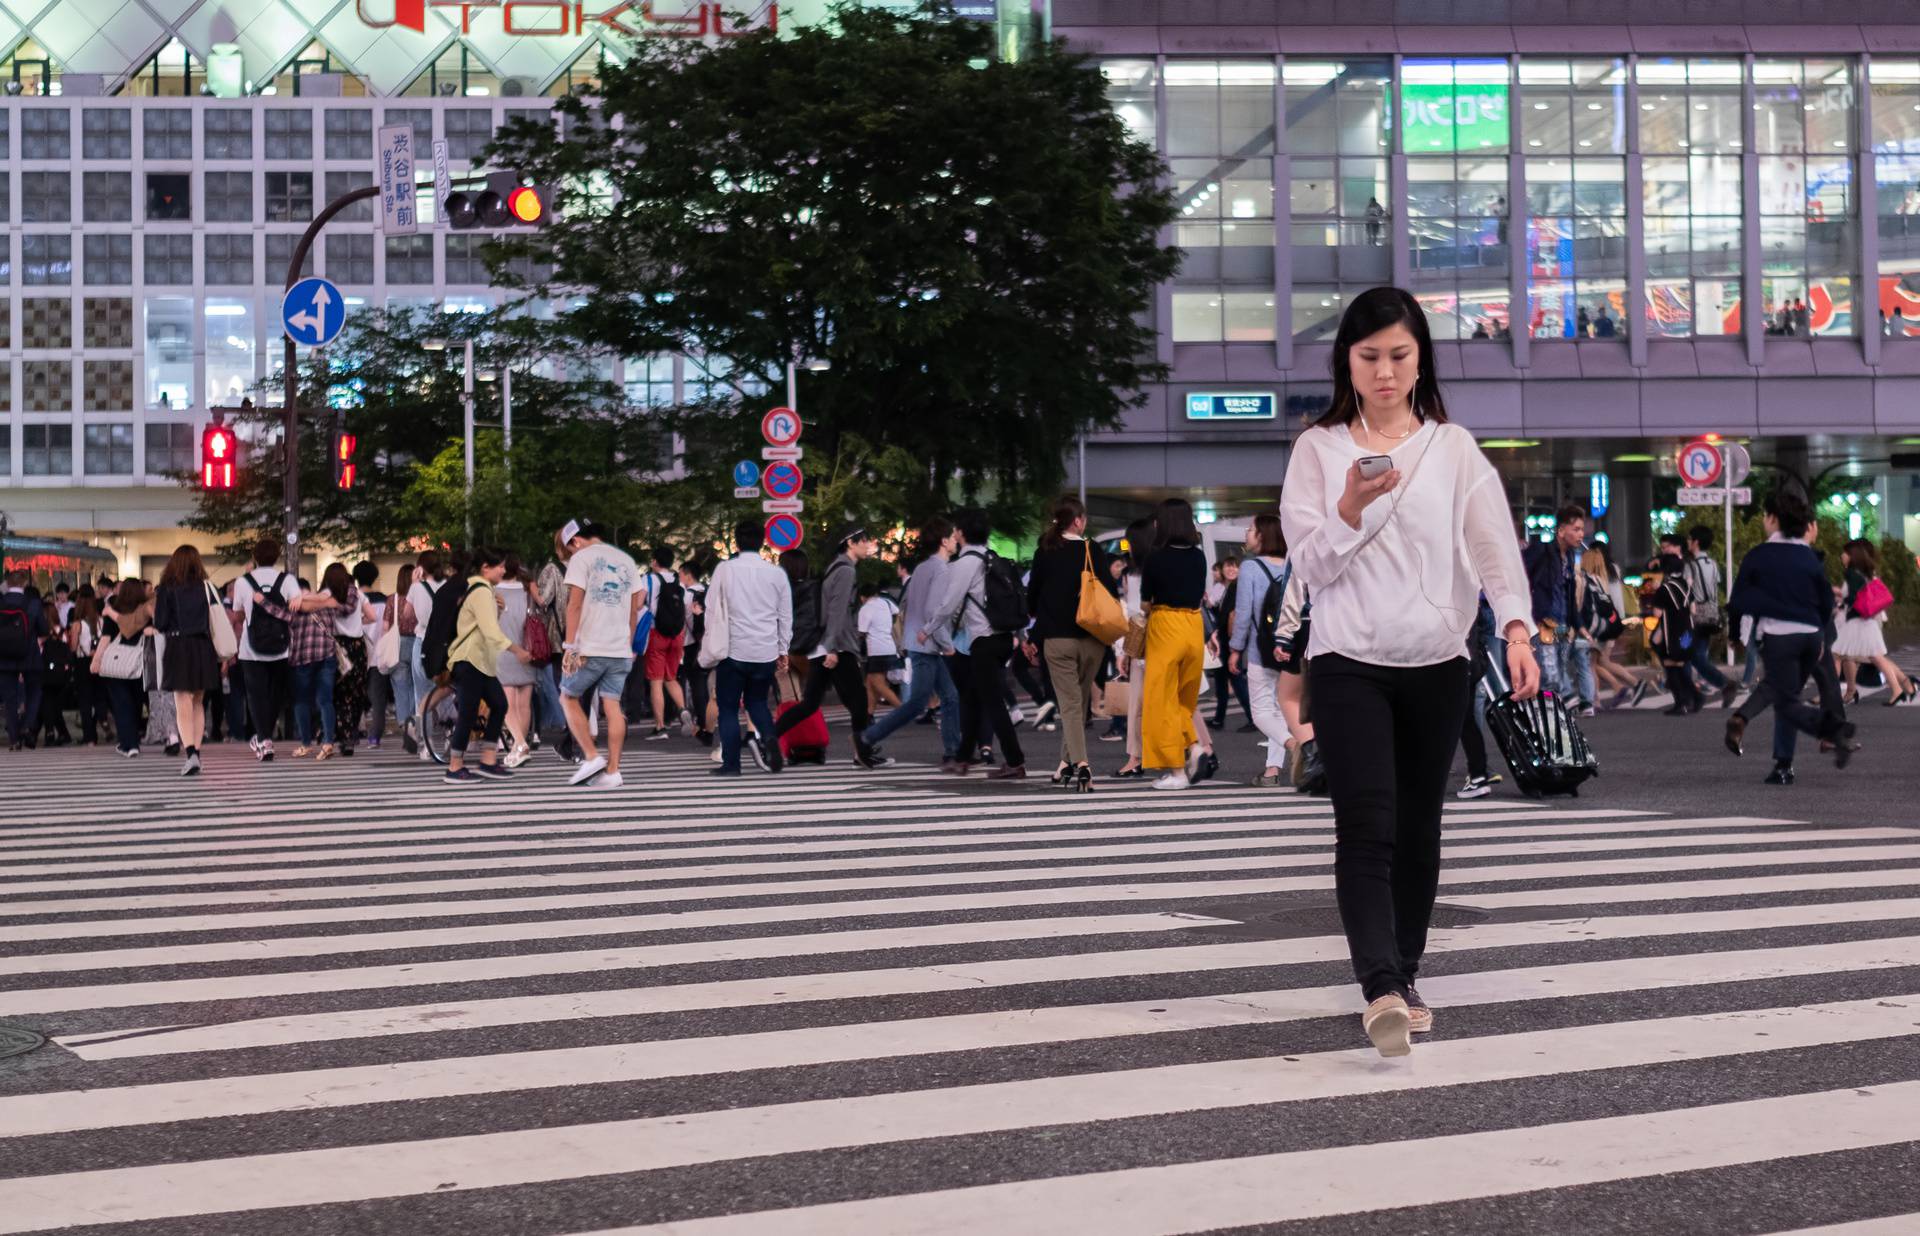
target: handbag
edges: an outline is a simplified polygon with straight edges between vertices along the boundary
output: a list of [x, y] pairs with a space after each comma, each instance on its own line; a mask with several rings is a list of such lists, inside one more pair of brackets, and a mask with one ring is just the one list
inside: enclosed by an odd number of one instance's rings
[[336, 634], [335, 641], [335, 656], [338, 676], [343, 679], [353, 672], [354, 665], [342, 639]]
[[144, 641], [137, 639], [131, 642], [117, 638], [99, 643], [94, 654], [93, 674], [101, 678], [125, 681], [138, 681], [143, 675], [146, 661]]
[[1129, 620], [1129, 624], [1123, 639], [1122, 651], [1129, 659], [1138, 659], [1145, 656], [1147, 619], [1144, 613], [1141, 617]]
[[1077, 626], [1105, 645], [1127, 636], [1129, 626], [1124, 609], [1117, 598], [1105, 587], [1094, 570], [1090, 541], [1085, 545], [1085, 560], [1081, 574], [1080, 591], [1076, 615]]
[[400, 659], [400, 637], [398, 607], [402, 602], [399, 597], [389, 600], [389, 606], [395, 607], [392, 614], [393, 621], [384, 628], [374, 645], [372, 659], [374, 668], [383, 674], [391, 672], [398, 667]]
[[236, 657], [238, 652], [238, 642], [231, 622], [214, 589], [209, 583], [205, 588], [207, 597], [209, 634], [217, 657], [223, 661]]
[[1853, 607], [1856, 614], [1862, 618], [1870, 619], [1878, 616], [1894, 604], [1894, 598], [1889, 588], [1882, 579], [1876, 577], [1869, 580], [1856, 596]]
[[553, 657], [553, 648], [548, 638], [548, 632], [543, 622], [536, 616], [530, 614], [524, 626], [522, 643], [530, 658], [529, 664], [536, 666], [545, 666]]

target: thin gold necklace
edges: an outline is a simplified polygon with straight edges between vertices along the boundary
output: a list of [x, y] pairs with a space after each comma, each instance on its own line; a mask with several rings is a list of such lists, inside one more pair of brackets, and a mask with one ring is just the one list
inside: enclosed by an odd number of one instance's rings
[[1374, 431], [1362, 412], [1355, 411], [1359, 418], [1365, 431], [1372, 437], [1388, 441], [1401, 441], [1410, 437], [1412, 433], [1416, 431], [1420, 423], [1417, 415], [1413, 417], [1408, 429], [1399, 435], [1388, 434], [1382, 431]]

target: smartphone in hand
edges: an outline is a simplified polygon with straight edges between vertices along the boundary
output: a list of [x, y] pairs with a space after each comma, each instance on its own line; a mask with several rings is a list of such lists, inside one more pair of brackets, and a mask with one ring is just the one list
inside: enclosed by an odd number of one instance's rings
[[1364, 456], [1357, 461], [1357, 465], [1360, 477], [1365, 480], [1373, 480], [1392, 470], [1394, 465], [1390, 456], [1381, 454]]

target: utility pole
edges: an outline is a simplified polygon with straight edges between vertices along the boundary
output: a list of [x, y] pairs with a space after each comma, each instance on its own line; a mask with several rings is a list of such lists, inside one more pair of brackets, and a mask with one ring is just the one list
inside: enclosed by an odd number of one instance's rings
[[[287, 550], [287, 568], [297, 575], [299, 566], [298, 386], [296, 344], [290, 336], [284, 339], [283, 365], [285, 386], [283, 414], [284, 504], [284, 539]], [[290, 291], [301, 278], [300, 272], [320, 231], [343, 210], [357, 202], [378, 196], [380, 190], [377, 184], [353, 190], [334, 199], [309, 224], [291, 255], [283, 291]]]

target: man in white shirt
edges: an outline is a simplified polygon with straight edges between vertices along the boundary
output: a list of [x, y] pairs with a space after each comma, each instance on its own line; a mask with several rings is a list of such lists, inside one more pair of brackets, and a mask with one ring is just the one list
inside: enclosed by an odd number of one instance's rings
[[[237, 659], [244, 665], [243, 676], [253, 736], [249, 744], [259, 762], [271, 762], [274, 757], [272, 735], [290, 689], [290, 608], [300, 592], [297, 579], [277, 567], [282, 548], [278, 539], [262, 538], [252, 552], [253, 566], [235, 583], [234, 594], [242, 619]], [[257, 628], [254, 620], [257, 602], [266, 612]], [[255, 633], [259, 633], [267, 647], [255, 648]]]
[[[565, 574], [567, 595], [560, 695], [571, 735], [584, 759], [569, 781], [572, 785], [591, 784], [594, 789], [617, 789], [624, 783], [619, 768], [626, 723], [620, 700], [633, 665], [632, 638], [646, 600], [640, 570], [628, 554], [603, 542], [607, 531], [598, 524], [570, 522], [562, 530], [562, 540], [571, 553]], [[607, 754], [602, 757], [596, 747], [583, 701], [590, 691], [598, 695], [605, 723]]]
[[778, 772], [782, 765], [778, 745], [766, 746], [775, 726], [767, 700], [777, 672], [785, 668], [792, 631], [792, 588], [784, 571], [760, 555], [765, 529], [757, 520], [743, 520], [735, 527], [736, 554], [715, 570], [704, 600], [705, 628], [699, 659], [702, 667], [715, 669], [721, 764], [711, 775], [727, 777], [741, 776], [741, 738], [739, 715], [743, 700], [757, 733], [751, 741], [754, 760], [766, 771]]
[[426, 675], [422, 659], [435, 597], [447, 584], [442, 578], [443, 560], [439, 551], [429, 550], [419, 554], [413, 583], [406, 594], [407, 605], [414, 611], [418, 636], [414, 642], [408, 670], [412, 674], [416, 715], [404, 719], [402, 728], [403, 746], [408, 753], [416, 753], [421, 761], [429, 761], [432, 757], [420, 740], [419, 714], [426, 712], [434, 686]]

